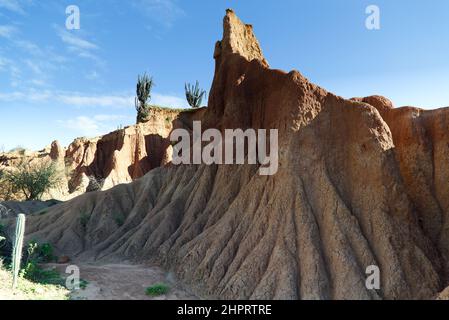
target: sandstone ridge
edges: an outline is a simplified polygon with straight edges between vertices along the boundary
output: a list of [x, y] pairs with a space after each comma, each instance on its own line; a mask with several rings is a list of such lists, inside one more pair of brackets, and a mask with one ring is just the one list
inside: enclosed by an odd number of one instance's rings
[[[200, 117], [206, 128], [252, 128], [279, 129], [279, 173], [268, 177], [259, 176], [255, 165], [223, 166], [191, 165], [158, 167], [132, 183], [118, 186], [104, 192], [89, 193], [51, 208], [47, 214], [29, 218], [28, 237], [52, 242], [59, 252], [84, 260], [110, 261], [127, 259], [139, 262], [154, 262], [172, 271], [187, 285], [204, 298], [267, 299], [411, 299], [435, 298], [447, 285], [448, 264], [449, 156], [448, 109], [426, 111], [415, 108], [393, 108], [387, 100], [376, 98], [345, 100], [311, 83], [296, 70], [288, 73], [269, 68], [251, 28], [240, 21], [232, 11], [228, 11], [224, 20], [224, 37], [215, 47], [216, 70], [207, 108]], [[365, 285], [366, 268], [371, 265], [379, 266], [381, 273], [381, 291], [368, 290]]]

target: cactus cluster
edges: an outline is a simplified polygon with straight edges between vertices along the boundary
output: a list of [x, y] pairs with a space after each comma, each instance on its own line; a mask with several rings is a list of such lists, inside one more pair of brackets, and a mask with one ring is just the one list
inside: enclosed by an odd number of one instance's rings
[[25, 229], [25, 221], [26, 219], [24, 214], [19, 214], [17, 218], [14, 243], [12, 261], [13, 283], [13, 289], [16, 289], [19, 273], [21, 266], [22, 252], [23, 244]]
[[206, 94], [205, 90], [200, 89], [198, 80], [196, 82], [195, 86], [186, 83], [185, 86], [185, 90], [186, 98], [189, 104], [192, 108], [197, 108], [201, 107], [201, 105], [202, 101]]

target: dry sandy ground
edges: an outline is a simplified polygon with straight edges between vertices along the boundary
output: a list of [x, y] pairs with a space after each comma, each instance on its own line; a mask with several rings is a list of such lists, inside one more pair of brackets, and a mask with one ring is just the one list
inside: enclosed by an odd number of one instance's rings
[[58, 286], [37, 284], [22, 278], [18, 280], [18, 286], [16, 290], [12, 290], [11, 286], [12, 284], [12, 277], [11, 272], [6, 270], [2, 269], [0, 264], [0, 300], [64, 300], [68, 299], [69, 291], [62, 287]]
[[[71, 294], [71, 299], [90, 300], [194, 300], [198, 298], [184, 290], [177, 282], [172, 274], [168, 273], [157, 267], [151, 266], [120, 264], [94, 265], [95, 264], [82, 264], [70, 263], [78, 266], [80, 270], [80, 278], [84, 280], [88, 281], [87, 287], [76, 291]], [[170, 287], [170, 291], [165, 295], [157, 297], [150, 297], [145, 294], [146, 288], [157, 283], [164, 283]], [[49, 267], [56, 267], [64, 277], [67, 265], [58, 265], [49, 265]]]

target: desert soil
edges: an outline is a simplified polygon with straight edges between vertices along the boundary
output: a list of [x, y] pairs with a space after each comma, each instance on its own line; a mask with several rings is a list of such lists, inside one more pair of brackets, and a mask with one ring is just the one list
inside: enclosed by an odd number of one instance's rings
[[[72, 263], [80, 267], [80, 279], [88, 281], [87, 288], [72, 292], [71, 299], [78, 300], [194, 300], [198, 298], [183, 289], [172, 274], [164, 271], [158, 267], [152, 266], [121, 264], [108, 264], [104, 265], [90, 264], [80, 264]], [[164, 283], [170, 287], [168, 294], [157, 297], [150, 297], [145, 294], [145, 289], [157, 283]], [[64, 276], [67, 265], [49, 265], [49, 267], [54, 267]]]

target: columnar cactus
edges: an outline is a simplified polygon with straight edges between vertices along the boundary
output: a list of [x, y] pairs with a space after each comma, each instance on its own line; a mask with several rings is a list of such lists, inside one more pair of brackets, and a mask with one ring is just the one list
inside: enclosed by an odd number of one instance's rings
[[135, 105], [137, 112], [137, 123], [143, 122], [147, 120], [148, 114], [148, 110], [147, 103], [151, 98], [151, 91], [154, 84], [152, 77], [150, 77], [145, 73], [143, 76], [138, 75], [138, 80], [136, 88], [136, 92]]
[[14, 244], [12, 261], [13, 281], [13, 289], [15, 289], [17, 285], [17, 282], [21, 265], [22, 252], [24, 235], [25, 229], [25, 214], [19, 214], [17, 218]]

